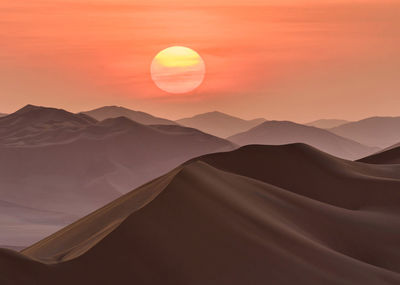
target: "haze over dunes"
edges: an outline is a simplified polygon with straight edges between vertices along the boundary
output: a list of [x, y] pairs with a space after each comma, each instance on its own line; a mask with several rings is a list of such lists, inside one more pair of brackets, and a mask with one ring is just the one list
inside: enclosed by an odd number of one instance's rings
[[[32, 217], [25, 208], [36, 210], [43, 217], [47, 213], [48, 217], [42, 219], [45, 227], [49, 226], [45, 233], [75, 219], [99, 207], [132, 189], [166, 172], [192, 157], [207, 153], [225, 150], [232, 150], [235, 146], [230, 142], [201, 132], [197, 130], [179, 126], [145, 126], [124, 117], [109, 119], [99, 122], [85, 114], [73, 114], [63, 110], [28, 105], [20, 110], [8, 116], [0, 118], [0, 201], [14, 204], [22, 209], [19, 217], [4, 222], [1, 226], [15, 229], [22, 223], [26, 225]], [[32, 243], [40, 234], [37, 230], [31, 238], [21, 227], [13, 236], [0, 235], [0, 244], [6, 245], [28, 245], [19, 243], [15, 244], [18, 236], [24, 235]], [[35, 222], [41, 220], [34, 217]]]
[[117, 106], [103, 106], [105, 107], [98, 108], [90, 111], [82, 112], [82, 113], [90, 116], [100, 121], [106, 119], [111, 118], [122, 117], [122, 116], [130, 119], [138, 123], [146, 125], [173, 125], [177, 124], [173, 121], [161, 118], [155, 117], [151, 115], [144, 112], [136, 111], [128, 109], [123, 107]]
[[355, 122], [352, 122], [330, 129], [330, 131], [336, 134], [359, 142], [366, 145], [379, 147], [382, 148], [386, 148], [392, 146], [400, 141], [400, 117], [373, 117]]
[[229, 140], [240, 145], [257, 144], [276, 145], [294, 143], [306, 143], [330, 154], [335, 156], [352, 160], [362, 158], [380, 149], [365, 146], [357, 142], [339, 136], [322, 129], [298, 124], [286, 121], [267, 121], [245, 132], [228, 137]]
[[250, 120], [245, 120], [216, 111], [210, 112], [193, 116], [189, 118], [185, 118], [177, 120], [178, 123], [186, 126], [195, 128], [205, 132], [216, 136], [225, 138], [238, 133], [248, 130], [253, 127], [265, 121], [265, 119], [261, 118]]
[[19, 253], [0, 250], [0, 279], [7, 284], [44, 284], [144, 284], [261, 284], [340, 284], [395, 285], [400, 283], [400, 262], [398, 237], [400, 233], [399, 205], [400, 197], [400, 165], [375, 165], [341, 160], [302, 144], [281, 146], [248, 146], [232, 152], [208, 155], [194, 159], [163, 176], [133, 191], [48, 238]]
[[307, 123], [306, 125], [324, 129], [327, 129], [339, 126], [349, 122], [350, 121], [335, 119], [321, 119], [311, 122]]

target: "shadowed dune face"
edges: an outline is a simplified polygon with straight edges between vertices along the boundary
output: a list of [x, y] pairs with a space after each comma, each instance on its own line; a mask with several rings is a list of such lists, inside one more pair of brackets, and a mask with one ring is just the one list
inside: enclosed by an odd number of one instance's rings
[[[400, 254], [398, 241], [400, 236], [400, 165], [374, 165], [337, 159], [302, 144], [284, 146], [248, 146], [233, 152], [207, 155], [194, 160], [120, 198], [112, 203], [52, 236], [18, 254], [7, 251], [0, 252], [0, 275], [5, 281], [16, 280], [13, 284], [24, 284], [19, 278], [11, 279], [20, 268], [21, 278], [28, 277], [39, 284], [69, 284], [79, 282], [83, 284], [263, 284], [267, 283], [276, 284], [400, 284]], [[40, 262], [55, 263], [50, 266]]]
[[339, 136], [325, 130], [309, 126], [302, 125], [287, 121], [267, 121], [245, 132], [237, 134], [227, 138], [231, 141], [239, 145], [259, 144], [272, 145], [278, 145], [294, 143], [305, 143], [337, 157], [353, 160], [361, 158], [371, 154], [379, 150], [378, 148], [368, 147], [357, 142]]
[[400, 143], [388, 148], [385, 150], [359, 160], [361, 162], [369, 163], [374, 164], [400, 164]]
[[[0, 200], [18, 205], [23, 209], [22, 213], [31, 213], [25, 208], [32, 208], [43, 217], [43, 222], [36, 225], [39, 232], [22, 230], [31, 226], [28, 216], [15, 219], [9, 219], [0, 225], [0, 232], [10, 227], [16, 236], [0, 235], [0, 245], [26, 246], [73, 221], [115, 199], [125, 193], [167, 172], [191, 158], [208, 153], [227, 150], [232, 150], [235, 146], [230, 142], [189, 128], [178, 126], [146, 126], [122, 117], [110, 119], [99, 122], [85, 115], [77, 115], [62, 110], [32, 106], [27, 106], [15, 113], [0, 119]], [[54, 212], [65, 215], [63, 219], [50, 219]], [[44, 218], [45, 213], [50, 217]], [[26, 236], [22, 240], [19, 236]]]

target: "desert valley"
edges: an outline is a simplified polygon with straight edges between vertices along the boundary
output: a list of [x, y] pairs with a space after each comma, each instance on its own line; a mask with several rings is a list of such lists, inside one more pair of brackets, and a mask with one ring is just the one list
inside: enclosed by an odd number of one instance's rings
[[[1, 222], [0, 281], [4, 284], [70, 284], [80, 280], [81, 284], [199, 284], [265, 284], [265, 279], [272, 278], [276, 284], [396, 284], [400, 283], [400, 257], [398, 253], [400, 232], [400, 146], [400, 138], [392, 135], [375, 137], [377, 127], [381, 133], [400, 134], [398, 118], [372, 118], [324, 129], [292, 122], [263, 119], [247, 121], [218, 112], [211, 112], [188, 119], [172, 121], [120, 107], [110, 106], [87, 112], [72, 113], [59, 109], [28, 105], [15, 112], [0, 118], [0, 180]], [[355, 136], [345, 135], [350, 128]]]

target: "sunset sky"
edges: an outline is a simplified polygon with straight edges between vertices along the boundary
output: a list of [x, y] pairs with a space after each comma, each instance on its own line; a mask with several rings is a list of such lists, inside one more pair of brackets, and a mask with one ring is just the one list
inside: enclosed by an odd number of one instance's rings
[[[0, 3], [0, 112], [12, 112], [28, 103], [62, 108], [75, 112], [107, 105], [119, 105], [172, 119], [215, 110], [249, 119], [257, 117], [304, 122], [322, 118], [338, 118], [354, 120], [376, 115], [400, 116], [400, 1], [367, 0], [319, 1], [296, 0], [250, 1], [240, 0], [228, 1], [204, 0], [200, 1], [122, 0], [22, 0], [4, 1]], [[153, 58], [163, 49], [176, 45], [188, 47], [199, 53], [205, 63], [206, 71], [203, 83], [192, 92], [185, 94], [169, 94], [159, 89], [151, 79], [150, 68]]]

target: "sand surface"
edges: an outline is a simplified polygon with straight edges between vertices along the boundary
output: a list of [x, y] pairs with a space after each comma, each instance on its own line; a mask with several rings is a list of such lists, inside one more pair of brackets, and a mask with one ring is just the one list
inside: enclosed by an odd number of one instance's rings
[[232, 152], [207, 155], [190, 161], [167, 174], [142, 186], [20, 253], [4, 249], [0, 251], [0, 284], [9, 284], [216, 284], [285, 284], [341, 284], [400, 284], [400, 165], [375, 165], [338, 159], [302, 144], [282, 146], [248, 146]]

